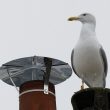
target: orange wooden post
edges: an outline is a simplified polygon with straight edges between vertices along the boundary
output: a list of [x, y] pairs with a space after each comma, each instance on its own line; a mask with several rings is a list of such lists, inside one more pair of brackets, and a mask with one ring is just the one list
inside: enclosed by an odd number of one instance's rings
[[56, 98], [54, 94], [55, 94], [55, 88], [53, 84], [49, 83], [49, 94], [44, 94], [44, 91], [42, 91], [44, 86], [44, 82], [42, 81], [31, 81], [27, 82], [21, 85], [20, 88], [20, 99], [19, 97], [20, 104], [19, 102], [20, 106], [20, 110], [56, 110]]

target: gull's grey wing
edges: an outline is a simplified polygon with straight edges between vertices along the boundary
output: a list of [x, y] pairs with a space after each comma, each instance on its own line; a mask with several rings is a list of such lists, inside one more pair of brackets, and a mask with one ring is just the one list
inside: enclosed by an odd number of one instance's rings
[[104, 69], [105, 76], [107, 76], [108, 67], [107, 58], [104, 50], [101, 46], [100, 51], [100, 53], [103, 61]]
[[77, 73], [74, 66], [74, 57], [73, 59], [74, 55], [74, 50], [73, 48], [71, 55], [71, 63], [74, 73], [79, 77], [80, 77]]

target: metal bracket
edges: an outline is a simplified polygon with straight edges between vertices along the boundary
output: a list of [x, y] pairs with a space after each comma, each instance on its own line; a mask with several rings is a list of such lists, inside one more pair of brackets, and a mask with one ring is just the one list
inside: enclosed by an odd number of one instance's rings
[[48, 94], [48, 93], [49, 89], [48, 91], [49, 87], [49, 81], [50, 75], [52, 64], [52, 59], [50, 58], [44, 57], [44, 61], [46, 69], [46, 72], [44, 74], [44, 94]]
[[49, 94], [49, 88], [48, 90], [49, 86], [48, 85], [44, 83], [44, 94]]
[[8, 68], [7, 67], [7, 72], [11, 81], [13, 85], [16, 89], [19, 94], [19, 90], [15, 84], [11, 76]]
[[[34, 56], [32, 59], [32, 65], [35, 66], [37, 65], [37, 56]], [[35, 69], [34, 71], [33, 69], [32, 74], [32, 80], [34, 80]]]

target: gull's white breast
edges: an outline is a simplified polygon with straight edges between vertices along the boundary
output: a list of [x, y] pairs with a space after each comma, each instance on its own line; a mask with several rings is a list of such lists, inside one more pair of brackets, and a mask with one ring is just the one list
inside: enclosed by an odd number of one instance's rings
[[73, 60], [75, 62], [73, 62], [75, 70], [77, 73], [79, 77], [80, 77], [91, 86], [93, 87], [96, 86], [101, 87], [103, 84], [103, 82], [104, 68], [102, 60], [100, 53], [100, 45], [97, 40], [96, 40], [91, 37], [91, 38], [81, 40], [80, 39], [78, 43], [74, 49], [74, 53]]

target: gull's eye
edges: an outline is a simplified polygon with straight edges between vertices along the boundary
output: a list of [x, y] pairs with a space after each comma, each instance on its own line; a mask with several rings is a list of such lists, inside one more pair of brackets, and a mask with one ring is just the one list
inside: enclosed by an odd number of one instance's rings
[[86, 16], [88, 14], [83, 14], [83, 16]]

